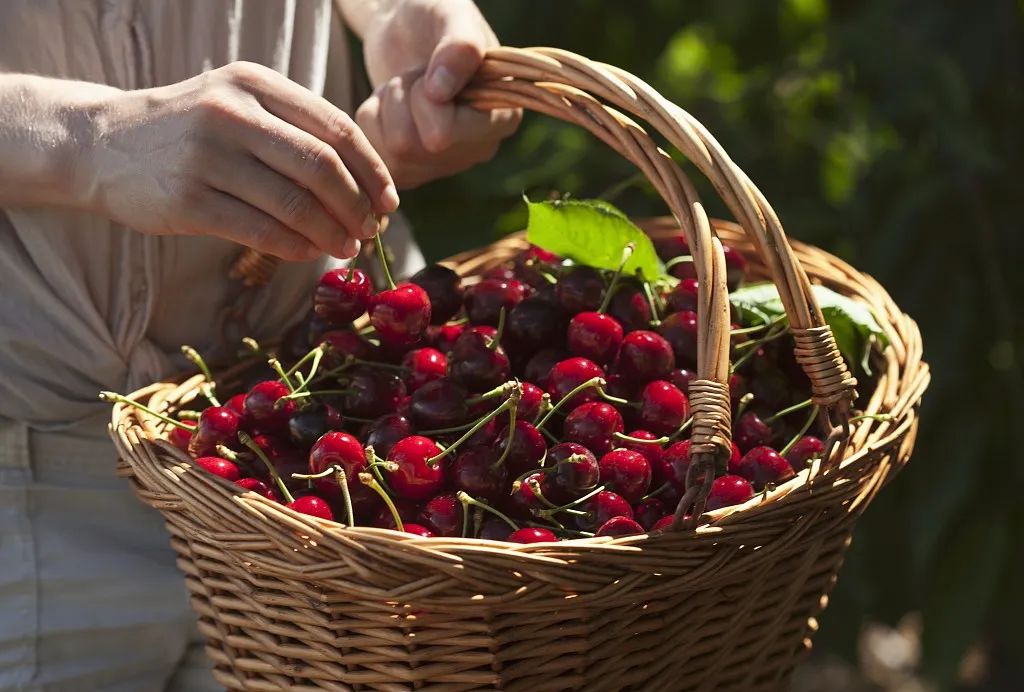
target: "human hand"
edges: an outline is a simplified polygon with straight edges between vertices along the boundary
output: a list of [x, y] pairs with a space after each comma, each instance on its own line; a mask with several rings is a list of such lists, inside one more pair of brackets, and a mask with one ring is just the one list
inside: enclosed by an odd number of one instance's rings
[[119, 92], [103, 100], [95, 115], [95, 142], [85, 167], [84, 205], [142, 233], [219, 236], [288, 260], [310, 260], [325, 253], [344, 259], [357, 254], [360, 240], [371, 238], [379, 229], [379, 217], [397, 209], [398, 197], [388, 169], [360, 129], [346, 113], [267, 67], [238, 61], [177, 84], [135, 92]]
[[481, 112], [452, 100], [478, 69], [488, 48], [499, 45], [496, 36], [471, 0], [395, 0], [366, 22], [363, 34], [366, 65], [376, 92], [357, 109], [356, 120], [380, 153], [400, 188], [414, 187], [434, 179], [454, 174], [493, 157], [501, 141], [515, 131], [522, 117], [518, 108]]

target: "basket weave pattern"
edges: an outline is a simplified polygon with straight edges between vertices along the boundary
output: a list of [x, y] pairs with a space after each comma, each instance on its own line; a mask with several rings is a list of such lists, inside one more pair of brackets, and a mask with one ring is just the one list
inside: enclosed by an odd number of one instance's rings
[[[712, 522], [693, 531], [533, 545], [415, 536], [365, 527], [347, 527], [299, 514], [202, 472], [165, 439], [164, 425], [130, 407], [114, 406], [111, 431], [121, 456], [119, 467], [142, 500], [164, 514], [219, 681], [232, 690], [778, 690], [810, 642], [850, 540], [853, 523], [881, 487], [909, 458], [917, 428], [916, 408], [928, 381], [918, 330], [875, 281], [820, 250], [787, 241], [768, 203], [694, 120], [630, 75], [557, 51], [500, 49], [490, 54], [477, 84], [464, 96], [479, 107], [524, 106], [582, 124], [642, 168], [665, 198], [675, 218], [642, 223], [653, 234], [684, 230], [701, 279], [699, 376], [712, 387], [728, 376], [728, 325], [720, 239], [750, 257], [752, 278], [769, 278], [778, 284], [819, 403], [828, 406], [836, 443], [828, 463], [814, 465], [795, 479], [746, 503], [711, 513]], [[845, 423], [854, 382], [841, 362], [810, 291], [812, 281], [867, 302], [875, 312], [892, 342], [876, 360], [878, 384], [859, 404], [867, 413], [890, 413], [891, 419]], [[710, 178], [741, 224], [709, 221], [689, 181], [637, 124], [598, 100], [642, 115]], [[511, 258], [526, 245], [518, 235], [449, 260], [461, 274], [474, 274]], [[198, 396], [201, 377], [178, 383], [159, 383], [132, 395], [156, 409], [172, 411]], [[727, 426], [708, 424], [703, 453], [710, 458], [729, 437]]]

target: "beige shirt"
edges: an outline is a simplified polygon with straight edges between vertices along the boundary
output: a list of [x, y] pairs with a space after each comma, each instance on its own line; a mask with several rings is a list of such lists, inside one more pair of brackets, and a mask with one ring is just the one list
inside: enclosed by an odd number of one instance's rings
[[[99, 217], [56, 210], [0, 208], [0, 416], [41, 428], [60, 427], [97, 411], [99, 390], [127, 391], [153, 381], [181, 367], [177, 351], [183, 342], [204, 350], [216, 341], [217, 317], [231, 300], [232, 284], [224, 277], [239, 247], [214, 237], [146, 237]], [[0, 5], [0, 72], [24, 72], [103, 83], [128, 90], [170, 84], [235, 60], [261, 62], [351, 112], [348, 54], [343, 30], [329, 0], [1, 0]], [[280, 333], [308, 309], [309, 288], [325, 263], [282, 264], [269, 287], [260, 291], [249, 315], [257, 337]], [[388, 231], [393, 243], [405, 232]]]

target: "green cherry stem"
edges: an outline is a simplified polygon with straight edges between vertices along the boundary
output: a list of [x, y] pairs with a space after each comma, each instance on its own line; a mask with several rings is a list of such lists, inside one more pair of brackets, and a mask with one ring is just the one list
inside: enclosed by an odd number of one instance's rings
[[179, 411], [175, 414], [178, 420], [183, 421], [197, 421], [201, 416], [200, 412], [191, 410], [183, 410]]
[[395, 289], [396, 285], [392, 277], [386, 256], [386, 251], [382, 241], [381, 235], [379, 232], [374, 236], [377, 252], [381, 266], [387, 282], [389, 289]]
[[655, 327], [661, 324], [660, 316], [661, 312], [658, 300], [649, 283], [645, 281], [641, 282], [646, 299], [651, 310], [651, 319], [650, 324]]
[[190, 432], [194, 431], [194, 427], [187, 425], [164, 414], [157, 412], [145, 405], [131, 398], [109, 391], [100, 391], [99, 398], [104, 401], [111, 403], [117, 402], [129, 405], [167, 424]]
[[613, 437], [619, 440], [638, 443], [649, 443], [661, 445], [670, 441], [670, 436], [664, 436], [651, 440], [633, 437], [620, 432], [614, 432]]
[[513, 400], [509, 399], [496, 408], [496, 409], [479, 420], [467, 431], [459, 438], [441, 452], [427, 459], [426, 463], [432, 466], [454, 451], [467, 440], [494, 418], [503, 412], [511, 408]]
[[641, 502], [645, 501], [649, 499], [654, 498], [662, 494], [668, 490], [672, 486], [671, 482], [667, 481], [661, 485], [661, 486], [645, 495], [641, 498]]
[[238, 437], [239, 441], [253, 452], [266, 468], [266, 470], [280, 490], [282, 495], [286, 500], [288, 504], [293, 503], [295, 499], [285, 484], [277, 470], [266, 456], [262, 449], [258, 446], [249, 434], [243, 431], [238, 431]]
[[807, 399], [798, 403], [783, 409], [763, 420], [764, 423], [770, 425], [779, 419], [790, 414], [804, 409], [811, 406], [813, 403], [811, 399]]
[[269, 365], [288, 388], [291, 392], [295, 390], [295, 386], [290, 377], [284, 370], [280, 362], [275, 356], [267, 360]]
[[779, 451], [779, 455], [784, 457], [807, 432], [813, 423], [819, 412], [819, 406], [814, 406], [801, 428], [789, 442]]
[[504, 332], [506, 320], [506, 311], [504, 306], [501, 306], [499, 313], [498, 322], [495, 335], [487, 344], [487, 348], [492, 351], [496, 350], [500, 344]]
[[665, 271], [666, 273], [674, 267], [681, 264], [694, 263], [694, 259], [692, 255], [680, 255], [668, 260], [665, 264]]
[[541, 419], [536, 426], [538, 429], [542, 429], [549, 419], [568, 401], [581, 392], [591, 388], [597, 387], [603, 389], [606, 383], [604, 379], [600, 377], [594, 377], [582, 383], [571, 390], [556, 403], [551, 408]]
[[211, 383], [215, 382], [212, 374], [204, 359], [195, 348], [184, 344], [180, 349], [186, 358], [196, 365], [207, 380]]
[[624, 247], [620, 264], [615, 271], [597, 312], [602, 314], [606, 312], [625, 266], [631, 257], [635, 249], [635, 243], [630, 242]]
[[873, 420], [881, 422], [891, 422], [895, 417], [891, 414], [882, 413], [876, 414], [865, 414], [867, 413], [854, 416], [849, 419], [849, 422], [856, 422], [862, 420]]
[[244, 346], [254, 354], [258, 354], [262, 351], [260, 344], [254, 338], [250, 337], [243, 337], [241, 341]]
[[387, 507], [395, 522], [398, 531], [404, 532], [405, 528], [398, 511], [392, 499], [377, 480], [370, 473], [362, 472], [358, 474], [359, 481], [371, 489], [379, 495]]
[[678, 429], [669, 436], [669, 441], [675, 440], [690, 428], [694, 421], [694, 417], [692, 416], [682, 423]]
[[581, 497], [565, 505], [545, 510], [536, 511], [537, 516], [547, 517], [559, 512], [572, 510], [601, 492], [605, 491], [605, 486], [600, 485]]
[[296, 372], [299, 368], [311, 359], [316, 357], [317, 352], [322, 356], [326, 350], [330, 348], [329, 343], [323, 342], [308, 352], [285, 372], [289, 376]]
[[515, 531], [519, 529], [519, 526], [507, 516], [495, 508], [484, 502], [476, 499], [472, 497], [463, 491], [458, 491], [456, 495], [458, 500], [462, 503], [464, 507], [467, 505], [477, 507], [494, 515], [506, 523]]
[[509, 421], [508, 426], [509, 432], [505, 449], [495, 463], [491, 466], [491, 470], [495, 471], [504, 465], [511, 450], [516, 430], [516, 420], [518, 404], [518, 399], [509, 399], [512, 403], [508, 409], [509, 413]]
[[754, 397], [753, 393], [748, 392], [741, 397], [737, 405], [737, 408], [733, 423], [734, 427], [736, 422], [745, 412], [747, 408], [748, 408]]
[[467, 399], [466, 403], [470, 406], [501, 396], [508, 396], [518, 386], [518, 382], [514, 380], [510, 380], [500, 385], [479, 395]]

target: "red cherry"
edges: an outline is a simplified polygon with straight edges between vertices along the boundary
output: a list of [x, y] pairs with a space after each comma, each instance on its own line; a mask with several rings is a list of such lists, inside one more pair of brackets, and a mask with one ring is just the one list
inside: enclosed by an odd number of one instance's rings
[[398, 496], [413, 500], [424, 500], [434, 495], [443, 487], [445, 479], [444, 468], [440, 461], [431, 463], [427, 460], [440, 454], [442, 450], [429, 438], [413, 435], [397, 442], [393, 447], [387, 459], [399, 465], [396, 471], [385, 471], [388, 483]]
[[287, 507], [297, 512], [327, 520], [333, 520], [334, 516], [329, 504], [327, 501], [315, 495], [304, 495], [287, 504]]
[[533, 261], [553, 265], [559, 264], [563, 261], [560, 256], [536, 245], [531, 244], [520, 256], [522, 262], [528, 262]]
[[653, 316], [649, 302], [642, 288], [633, 281], [622, 280], [612, 297], [609, 304], [607, 312], [620, 323], [626, 332], [637, 330], [649, 329]]
[[615, 446], [613, 433], [622, 433], [624, 429], [622, 416], [614, 406], [604, 402], [589, 402], [578, 406], [569, 413], [564, 423], [563, 437], [568, 440], [578, 442], [597, 454], [604, 454]]
[[269, 380], [258, 383], [250, 389], [244, 400], [245, 418], [257, 430], [279, 432], [287, 428], [289, 418], [296, 411], [296, 403], [291, 400], [278, 402], [290, 393], [289, 388], [283, 383], [277, 380]]
[[232, 396], [224, 405], [240, 415], [245, 415], [244, 402], [246, 395], [245, 393], [240, 393]]
[[811, 460], [822, 456], [824, 452], [824, 444], [819, 438], [812, 436], [803, 436], [794, 444], [786, 455], [786, 460], [791, 464], [792, 468], [798, 471], [806, 468]]
[[772, 448], [765, 446], [759, 446], [748, 451], [734, 466], [730, 465], [730, 472], [747, 479], [752, 485], [755, 491], [762, 491], [769, 483], [778, 485], [794, 477], [795, 473], [789, 462], [783, 458]]
[[[643, 454], [651, 466], [653, 471], [657, 466], [664, 456], [664, 451], [661, 445], [653, 440], [658, 440], [658, 437], [648, 431], [640, 429], [628, 433], [628, 437], [635, 439], [631, 440], [617, 440], [617, 444], [621, 447]], [[668, 479], [666, 478], [658, 478], [656, 471], [654, 480], [659, 481], [659, 485]]]
[[655, 380], [646, 385], [641, 395], [641, 407], [638, 417], [639, 424], [656, 434], [669, 435], [675, 432], [690, 415], [689, 403], [685, 394], [672, 384], [663, 380]]
[[529, 290], [526, 284], [516, 280], [484, 279], [466, 291], [465, 300], [466, 313], [473, 324], [497, 325], [501, 310], [505, 310], [507, 317], [511, 310], [527, 297]]
[[[552, 367], [547, 379], [546, 388], [551, 397], [552, 404], [557, 404], [571, 391], [580, 385], [596, 377], [604, 377], [604, 372], [596, 363], [585, 358], [575, 357], [558, 362]], [[565, 402], [562, 406], [574, 406], [594, 400], [597, 396], [593, 388], [578, 393], [570, 400]]]
[[[423, 507], [419, 504], [403, 498], [395, 498], [394, 502], [397, 513], [402, 521], [403, 525], [407, 526], [415, 522]], [[388, 507], [382, 504], [378, 508], [375, 516], [370, 523], [376, 528], [396, 529], [396, 524], [393, 515]]]
[[340, 329], [326, 332], [319, 341], [328, 344], [330, 348], [326, 355], [327, 363], [334, 367], [340, 366], [349, 356], [363, 360], [372, 360], [376, 356], [374, 346], [356, 332], [350, 330]]
[[469, 418], [468, 395], [466, 388], [450, 379], [444, 378], [425, 384], [412, 395], [409, 411], [409, 416], [415, 425], [422, 429], [427, 430], [447, 428], [459, 425]]
[[475, 446], [460, 450], [453, 462], [450, 471], [452, 485], [455, 489], [464, 491], [473, 497], [495, 503], [508, 495], [508, 472], [504, 464], [498, 464], [499, 454], [492, 446]]
[[193, 435], [196, 424], [194, 421], [181, 421], [184, 425], [188, 426], [188, 429], [182, 428], [176, 426], [172, 427], [168, 433], [168, 439], [173, 445], [183, 451], [188, 452], [189, 443]]
[[509, 264], [504, 264], [498, 266], [492, 267], [486, 270], [481, 276], [484, 279], [489, 279], [505, 281], [514, 280], [518, 278], [514, 267]]
[[319, 474], [334, 466], [341, 466], [344, 470], [349, 488], [358, 484], [358, 474], [368, 469], [367, 461], [363, 447], [357, 438], [347, 433], [334, 431], [324, 434], [313, 446], [309, 455], [309, 474]]
[[623, 329], [617, 320], [609, 315], [595, 312], [582, 312], [573, 317], [568, 327], [567, 338], [568, 348], [574, 355], [587, 358], [601, 365], [608, 365], [613, 361], [623, 340]]
[[692, 370], [684, 368], [678, 368], [671, 371], [667, 380], [674, 385], [685, 394], [689, 392], [689, 387], [691, 382], [697, 379], [697, 373]]
[[288, 434], [291, 440], [300, 447], [307, 448], [313, 445], [322, 435], [331, 430], [341, 428], [343, 421], [341, 416], [335, 408], [328, 404], [319, 405], [315, 404], [296, 411], [288, 420]]
[[448, 537], [458, 536], [462, 534], [463, 515], [463, 509], [462, 505], [453, 493], [445, 493], [431, 498], [426, 504], [421, 512], [420, 517], [426, 527], [438, 535]]
[[645, 532], [644, 528], [638, 523], [632, 519], [625, 516], [614, 516], [598, 528], [595, 536], [624, 536], [641, 534]]
[[[547, 445], [544, 437], [533, 424], [526, 421], [517, 419], [512, 437], [511, 448], [506, 458], [505, 465], [508, 470], [510, 477], [517, 477], [532, 469], [538, 468], [547, 451]], [[509, 429], [507, 425], [499, 431], [495, 447], [499, 457], [504, 452], [509, 440]]]
[[444, 354], [433, 348], [418, 348], [407, 353], [403, 360], [403, 366], [408, 369], [405, 379], [407, 389], [411, 394], [427, 383], [446, 376], [448, 363]]
[[563, 442], [553, 446], [549, 451], [545, 469], [544, 490], [550, 501], [558, 503], [567, 503], [581, 496], [595, 487], [600, 479], [600, 471], [597, 459], [591, 451], [581, 444], [570, 442]]
[[237, 413], [226, 407], [213, 406], [203, 410], [188, 446], [188, 453], [194, 457], [215, 455], [217, 445], [222, 444], [230, 447], [238, 443], [238, 434], [241, 418]]
[[407, 345], [415, 343], [424, 335], [431, 318], [431, 307], [428, 295], [421, 287], [410, 283], [403, 283], [393, 289], [382, 292], [372, 297], [370, 304], [370, 321], [382, 342], [392, 345]]
[[[296, 485], [292, 480], [292, 474], [297, 473], [303, 474], [308, 473], [308, 458], [286, 438], [267, 434], [257, 434], [252, 437], [252, 441], [258, 446], [284, 480], [291, 485]], [[306, 485], [304, 480], [301, 485]]]
[[745, 257], [738, 251], [727, 245], [723, 245], [723, 249], [727, 271], [727, 284], [729, 292], [735, 290], [743, 280], [745, 275], [748, 263]]
[[507, 539], [510, 542], [526, 544], [550, 542], [554, 542], [558, 540], [557, 536], [549, 529], [537, 527], [525, 527], [517, 530], [511, 533]]
[[735, 426], [733, 437], [740, 450], [744, 453], [758, 446], [768, 445], [774, 436], [770, 427], [754, 412], [749, 411], [740, 416]]
[[606, 288], [605, 280], [599, 271], [589, 266], [578, 265], [571, 268], [563, 275], [556, 286], [557, 297], [563, 309], [569, 314], [573, 314], [597, 310], [601, 305]]
[[350, 323], [364, 313], [368, 306], [372, 289], [371, 281], [365, 273], [358, 269], [347, 269], [343, 268], [330, 270], [323, 274], [319, 280], [313, 296], [313, 308], [316, 315], [332, 324]]
[[678, 285], [671, 290], [665, 297], [665, 302], [670, 312], [689, 311], [696, 311], [698, 303], [698, 282], [696, 278], [687, 278], [681, 280]]
[[404, 533], [406, 533], [425, 538], [432, 538], [437, 536], [427, 528], [419, 524], [411, 523], [403, 523]]
[[677, 257], [691, 254], [685, 237], [681, 233], [676, 235], [664, 236], [654, 239], [654, 245], [657, 253], [662, 261], [667, 262]]
[[[669, 529], [674, 521], [674, 514], [668, 514], [654, 523], [649, 530], [651, 533]], [[689, 519], [689, 514], [684, 517]]]
[[534, 384], [529, 382], [521, 382], [522, 392], [517, 411], [517, 416], [528, 421], [535, 419], [540, 412], [545, 392], [541, 388]]
[[404, 383], [397, 375], [377, 368], [360, 366], [353, 371], [347, 388], [350, 392], [343, 397], [343, 408], [345, 413], [359, 418], [376, 418], [396, 411], [406, 394]]
[[367, 445], [372, 446], [376, 454], [382, 458], [387, 458], [396, 441], [414, 434], [414, 429], [412, 423], [405, 415], [397, 414], [388, 414], [378, 418], [367, 426], [364, 435]]
[[660, 519], [670, 513], [669, 509], [661, 499], [656, 497], [646, 499], [634, 508], [634, 515], [639, 524], [646, 530], [651, 530]]
[[616, 371], [639, 385], [657, 379], [664, 379], [675, 366], [675, 359], [669, 343], [657, 333], [643, 330], [628, 333], [623, 340], [615, 364]]
[[547, 381], [550, 373], [555, 364], [565, 359], [568, 354], [560, 348], [545, 348], [534, 354], [527, 362], [523, 373], [526, 379], [544, 385]]
[[244, 489], [255, 493], [275, 502], [281, 502], [277, 492], [261, 479], [250, 477], [236, 479], [235, 484]]
[[696, 364], [697, 356], [698, 324], [697, 312], [692, 311], [682, 311], [669, 314], [657, 328], [658, 333], [670, 344], [676, 362], [681, 366], [692, 366]]
[[429, 345], [447, 355], [452, 349], [456, 341], [465, 329], [465, 324], [445, 324], [440, 326], [433, 326], [428, 329], [426, 337]]
[[750, 483], [745, 479], [736, 475], [726, 475], [715, 479], [708, 497], [705, 510], [711, 511], [725, 507], [744, 503], [753, 497], [754, 492]]
[[515, 514], [522, 517], [531, 517], [534, 510], [540, 510], [546, 507], [535, 491], [535, 488], [540, 488], [544, 480], [544, 474], [539, 471], [523, 479], [513, 492], [511, 504]]
[[626, 500], [615, 492], [605, 490], [598, 493], [584, 503], [580, 508], [587, 513], [582, 516], [577, 516], [577, 525], [580, 530], [593, 532], [613, 517], [622, 516], [632, 519], [633, 515], [632, 508]]
[[599, 462], [600, 472], [600, 482], [608, 487], [613, 489], [629, 503], [638, 503], [650, 488], [652, 476], [652, 469], [646, 458], [638, 452], [621, 448], [610, 451], [602, 456]]
[[195, 459], [196, 464], [208, 472], [214, 475], [233, 482], [238, 480], [241, 476], [238, 466], [231, 461], [219, 457], [209, 456], [205, 456]]
[[411, 277], [408, 281], [421, 287], [428, 295], [431, 306], [431, 323], [437, 325], [442, 324], [452, 318], [462, 308], [463, 292], [460, 276], [450, 268], [437, 264], [433, 264], [425, 267]]
[[451, 379], [474, 392], [486, 391], [501, 384], [510, 378], [511, 368], [509, 359], [502, 347], [494, 344], [492, 339], [475, 330], [465, 330], [456, 342], [449, 356], [449, 374]]

